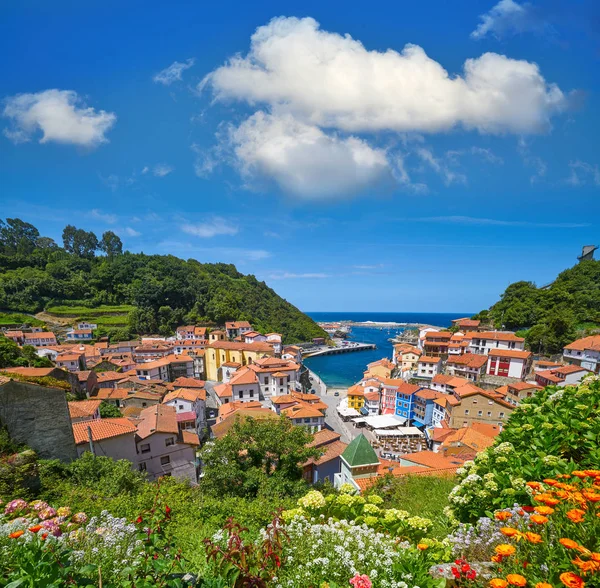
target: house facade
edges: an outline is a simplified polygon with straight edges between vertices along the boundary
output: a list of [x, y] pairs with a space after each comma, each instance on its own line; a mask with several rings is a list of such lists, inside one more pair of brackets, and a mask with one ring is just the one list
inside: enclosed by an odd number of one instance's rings
[[476, 354], [488, 354], [490, 350], [505, 349], [524, 350], [524, 338], [518, 337], [512, 332], [490, 331], [486, 332], [481, 332], [473, 333], [471, 341], [469, 345], [469, 352]]
[[440, 357], [425, 356], [421, 356], [418, 361], [417, 366], [417, 377], [419, 378], [431, 380], [433, 377], [441, 372], [442, 361]]
[[238, 363], [241, 367], [254, 363], [259, 359], [266, 357], [274, 357], [274, 351], [273, 346], [265, 342], [253, 343], [250, 344], [230, 341], [215, 341], [207, 346], [205, 353], [205, 368], [207, 380], [216, 381], [222, 381], [222, 373], [221, 366], [227, 362]]
[[600, 373], [600, 335], [595, 335], [579, 339], [566, 346], [563, 351], [563, 357], [566, 363], [584, 368], [596, 373]]
[[487, 373], [488, 375], [512, 378], [522, 379], [526, 376], [530, 369], [532, 356], [531, 352], [513, 349], [493, 349], [488, 352]]
[[486, 367], [488, 360], [486, 355], [467, 353], [467, 354], [455, 356], [450, 356], [447, 361], [446, 370], [449, 375], [463, 378], [474, 382], [479, 381], [480, 377], [486, 373]]

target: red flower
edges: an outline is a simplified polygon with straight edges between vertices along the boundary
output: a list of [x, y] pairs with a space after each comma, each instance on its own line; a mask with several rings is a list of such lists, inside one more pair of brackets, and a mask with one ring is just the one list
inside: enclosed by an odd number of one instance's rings
[[143, 519], [141, 516], [138, 516], [138, 517], [135, 522], [138, 524], [142, 523]]
[[455, 578], [459, 578], [460, 577], [460, 573], [458, 569], [459, 568], [453, 567], [451, 568], [451, 572]]
[[466, 575], [466, 577], [470, 580], [472, 580], [476, 578], [476, 571], [473, 569], [471, 569]]
[[469, 564], [465, 564], [461, 566], [461, 572], [466, 573], [470, 571], [471, 569], [470, 565]]
[[167, 505], [165, 509], [166, 517], [169, 518], [170, 518], [171, 508]]
[[275, 562], [278, 568], [279, 567], [281, 566], [281, 562], [280, 558], [276, 555], [273, 557], [275, 558]]

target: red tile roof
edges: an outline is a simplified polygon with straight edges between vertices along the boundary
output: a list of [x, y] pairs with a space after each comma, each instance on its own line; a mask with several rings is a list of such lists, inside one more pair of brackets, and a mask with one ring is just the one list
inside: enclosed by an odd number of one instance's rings
[[260, 353], [273, 353], [273, 348], [272, 344], [265, 342], [246, 343], [227, 341], [216, 341], [208, 345], [208, 348], [228, 350], [247, 351], [252, 351]]
[[234, 373], [229, 382], [230, 386], [239, 385], [247, 385], [254, 384], [258, 383], [258, 379], [256, 373], [248, 367], [244, 367], [239, 369]]
[[172, 400], [181, 399], [191, 402], [204, 401], [206, 400], [206, 392], [204, 389], [200, 389], [178, 388], [178, 389], [168, 393], [163, 399], [163, 403], [166, 403]]
[[442, 360], [438, 357], [425, 356], [421, 356], [418, 361], [418, 363], [437, 363], [441, 361]]
[[102, 401], [99, 399], [87, 399], [89, 400], [73, 401], [68, 402], [68, 406], [71, 419], [92, 417], [97, 411]]
[[600, 335], [594, 335], [586, 337], [577, 340], [567, 345], [565, 349], [582, 351], [591, 349], [596, 350], [600, 350]]
[[487, 356], [477, 354], [467, 353], [467, 354], [455, 357], [449, 357], [446, 364], [461, 366], [475, 369], [479, 369], [483, 367], [487, 362]]
[[530, 358], [532, 354], [528, 351], [517, 350], [511, 349], [493, 349], [489, 351], [489, 356], [494, 357], [505, 357], [512, 358], [521, 359], [525, 360]]
[[480, 332], [473, 335], [473, 340], [477, 339], [484, 340], [507, 341], [520, 342], [524, 342], [525, 338], [517, 337], [513, 332], [489, 331], [484, 332]]
[[76, 445], [84, 444], [89, 442], [88, 435], [88, 427], [90, 427], [93, 441], [99, 441], [127, 434], [134, 434], [137, 428], [126, 418], [120, 417], [118, 418], [110, 418], [79, 422], [72, 425]]
[[140, 414], [141, 421], [138, 426], [137, 434], [142, 440], [155, 433], [169, 433], [178, 434], [178, 429], [175, 408], [167, 405], [158, 404], [144, 409]]

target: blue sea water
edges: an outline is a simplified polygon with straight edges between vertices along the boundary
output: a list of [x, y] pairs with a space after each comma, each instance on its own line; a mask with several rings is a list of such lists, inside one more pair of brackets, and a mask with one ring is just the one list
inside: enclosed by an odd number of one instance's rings
[[[402, 332], [402, 328], [353, 327], [348, 340], [377, 344], [377, 348], [373, 350], [367, 350], [336, 355], [315, 357], [306, 359], [304, 363], [313, 371], [330, 387], [348, 387], [361, 379], [368, 363], [387, 357], [391, 359], [392, 355], [392, 343], [388, 340]], [[473, 314], [468, 312], [458, 313], [420, 313], [344, 312], [306, 312], [316, 322], [334, 322], [346, 320], [361, 322], [371, 321], [377, 323], [385, 322], [406, 323], [417, 323], [428, 324], [443, 327], [449, 327], [453, 319], [464, 317]]]

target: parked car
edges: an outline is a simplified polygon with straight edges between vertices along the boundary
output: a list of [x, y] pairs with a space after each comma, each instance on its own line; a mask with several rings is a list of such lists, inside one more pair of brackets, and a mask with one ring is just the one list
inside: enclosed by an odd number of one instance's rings
[[339, 396], [339, 394], [340, 396], [339, 391], [335, 391], [334, 396]]

